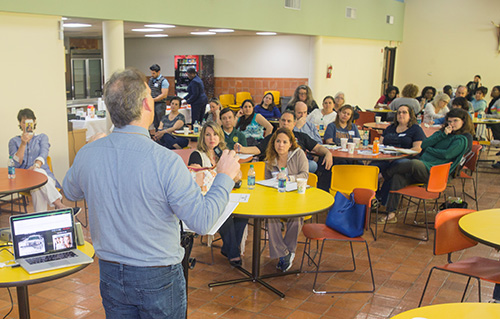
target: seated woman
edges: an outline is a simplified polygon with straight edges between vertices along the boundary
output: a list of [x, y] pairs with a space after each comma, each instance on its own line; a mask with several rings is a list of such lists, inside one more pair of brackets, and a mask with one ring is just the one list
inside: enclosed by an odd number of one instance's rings
[[261, 114], [262, 116], [268, 120], [271, 119], [278, 119], [281, 117], [281, 113], [275, 103], [273, 94], [272, 93], [268, 93], [266, 94], [265, 94], [260, 104], [256, 106], [255, 107], [255, 111], [257, 114]]
[[[457, 97], [452, 100], [451, 99], [451, 104], [452, 108], [460, 108], [468, 112], [471, 116], [472, 118], [472, 114], [468, 111], [470, 111], [469, 107], [469, 103], [471, 103], [464, 97]], [[443, 118], [436, 119], [434, 120], [434, 124], [443, 124], [445, 119], [445, 117], [441, 117]]]
[[397, 98], [399, 94], [399, 90], [398, 87], [394, 86], [389, 86], [386, 90], [384, 95], [381, 96], [377, 101], [374, 107], [377, 108], [384, 108], [388, 109], [388, 105], [396, 98]]
[[[426, 139], [426, 135], [420, 125], [417, 124], [417, 120], [414, 112], [412, 108], [403, 104], [397, 111], [397, 114], [394, 120], [394, 123], [385, 129], [381, 138], [380, 143], [386, 146], [392, 146], [400, 148], [411, 149], [420, 153], [422, 142]], [[397, 164], [400, 160], [396, 160], [391, 162], [387, 161], [377, 161], [371, 165], [378, 166], [382, 175], [389, 166]], [[389, 189], [381, 189], [384, 187], [388, 188], [390, 183], [384, 183], [377, 195], [383, 203], [387, 203], [387, 198], [382, 196], [381, 194], [385, 194], [385, 196], [389, 193]]]
[[[219, 159], [214, 150], [217, 146], [222, 150], [226, 149], [226, 145], [224, 141], [224, 136], [221, 127], [216, 123], [211, 121], [204, 124], [200, 132], [200, 136], [198, 140], [197, 150], [192, 153], [188, 161], [188, 166], [193, 167], [198, 167], [207, 168], [214, 167], [217, 163]], [[241, 266], [242, 263], [240, 255], [240, 246], [244, 230], [249, 219], [230, 216], [219, 230], [223, 243], [220, 253], [227, 257], [232, 266]]]
[[210, 110], [210, 111], [203, 116], [203, 123], [208, 121], [212, 121], [217, 123], [221, 126], [220, 114], [222, 107], [222, 106], [218, 98], [212, 98], [209, 100]]
[[341, 108], [345, 103], [345, 94], [342, 92], [340, 91], [336, 93], [334, 97], [334, 110], [338, 113], [339, 113]]
[[402, 91], [402, 97], [396, 98], [390, 103], [388, 108], [392, 110], [396, 110], [402, 105], [408, 105], [413, 109], [415, 114], [419, 114], [422, 108], [420, 104], [416, 99], [418, 92], [418, 86], [410, 83], [410, 84], [405, 85]]
[[416, 98], [419, 103], [420, 103], [422, 109], [426, 104], [431, 102], [434, 98], [436, 95], [436, 90], [434, 87], [430, 86], [425, 86], [427, 87], [424, 87], [420, 96]]
[[247, 144], [251, 146], [255, 145], [266, 136], [270, 135], [273, 130], [273, 126], [260, 114], [256, 114], [254, 109], [254, 105], [251, 100], [247, 99], [242, 104], [241, 108], [236, 115], [238, 120], [236, 127], [238, 129], [244, 134], [247, 140]]
[[[289, 181], [294, 182], [299, 178], [308, 178], [309, 165], [305, 154], [297, 143], [294, 135], [288, 128], [279, 128], [273, 135], [268, 145], [266, 152], [265, 179], [271, 179], [273, 172], [279, 172], [281, 168], [285, 167]], [[289, 218], [286, 223], [286, 231], [283, 238], [280, 219], [268, 219], [269, 243], [270, 259], [280, 258], [276, 268], [284, 272], [290, 269], [294, 258], [297, 245], [297, 240], [303, 224], [304, 218]]]
[[432, 102], [426, 104], [424, 111], [424, 116], [423, 123], [433, 124], [435, 119], [443, 118], [449, 111], [448, 106], [447, 106], [450, 100], [450, 98], [447, 94], [443, 93], [439, 93]]
[[308, 114], [310, 114], [314, 109], [318, 109], [318, 106], [314, 99], [312, 94], [312, 90], [306, 85], [301, 85], [296, 88], [293, 97], [290, 101], [287, 106], [287, 110], [291, 110], [294, 111], [296, 101], [301, 101], [305, 103], [308, 107]]
[[381, 194], [382, 198], [387, 198], [386, 202], [381, 204], [386, 205], [388, 216], [380, 218], [379, 223], [385, 223], [385, 219], [388, 218], [388, 222], [393, 223], [397, 222], [395, 211], [399, 202], [400, 196], [396, 194], [389, 193], [390, 190], [398, 190], [415, 183], [425, 183], [429, 180], [430, 167], [451, 162], [450, 174], [453, 173], [463, 157], [472, 147], [472, 137], [474, 130], [471, 118], [467, 112], [459, 108], [454, 108], [446, 116], [445, 123], [441, 129], [422, 142], [422, 152], [419, 159], [403, 159], [392, 165], [383, 173], [384, 183], [388, 183], [389, 187], [381, 186], [385, 193]]
[[[491, 95], [492, 99], [488, 105], [486, 114], [487, 118], [500, 118], [500, 86], [496, 85], [491, 91]], [[492, 124], [487, 126], [492, 132], [494, 140], [500, 140], [500, 124]], [[500, 160], [491, 166], [494, 168], [500, 168]], [[500, 155], [498, 152], [497, 155]]]
[[[243, 133], [238, 130], [239, 129], [234, 128], [235, 122], [235, 116], [233, 112], [230, 108], [225, 108], [220, 112], [220, 116], [222, 124], [222, 127], [224, 134], [226, 145], [228, 149], [233, 150], [236, 143], [238, 143], [246, 147], [247, 145], [246, 138]], [[234, 150], [238, 152], [240, 150]]]
[[185, 119], [184, 115], [179, 112], [180, 107], [182, 99], [179, 97], [173, 97], [170, 103], [171, 112], [163, 117], [159, 125], [158, 130], [153, 136], [153, 139], [158, 142], [162, 145], [170, 149], [181, 149], [185, 147], [189, 144], [189, 140], [185, 138], [181, 137], [177, 137], [170, 134], [177, 130], [182, 129], [185, 124]]
[[321, 109], [316, 109], [311, 112], [307, 117], [307, 121], [319, 127], [322, 125], [325, 127], [322, 129], [326, 129], [327, 125], [333, 122], [336, 118], [337, 114], [334, 110], [334, 98], [331, 96], [326, 96], [324, 99], [322, 104], [323, 108]]
[[[60, 185], [57, 181], [46, 162], [50, 146], [48, 136], [44, 134], [35, 134], [34, 131], [36, 127], [36, 117], [34, 113], [31, 109], [27, 108], [19, 111], [17, 117], [19, 124], [19, 128], [23, 131], [22, 135], [11, 138], [9, 142], [9, 155], [13, 157], [15, 167], [18, 168], [34, 170], [47, 176], [48, 180], [44, 186], [30, 191], [33, 200], [34, 212], [46, 211], [48, 205], [57, 209], [66, 208], [62, 201], [62, 196], [57, 189]], [[26, 123], [31, 121], [31, 125]]]
[[335, 121], [329, 124], [326, 129], [325, 136], [324, 134], [325, 143], [330, 144], [334, 143], [339, 146], [341, 142], [341, 138], [348, 138], [351, 143], [354, 137], [360, 137], [359, 131], [356, 126], [352, 124], [353, 118], [353, 108], [349, 105], [343, 105], [340, 109], [336, 118]]

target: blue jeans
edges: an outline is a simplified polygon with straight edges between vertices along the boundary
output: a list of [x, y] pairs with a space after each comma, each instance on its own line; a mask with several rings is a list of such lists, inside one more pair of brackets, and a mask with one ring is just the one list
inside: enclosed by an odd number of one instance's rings
[[232, 217], [230, 216], [223, 225], [219, 228], [219, 233], [222, 239], [223, 243], [221, 250], [221, 253], [226, 256], [230, 259], [240, 257], [240, 247], [243, 235], [245, 228], [248, 223], [248, 219], [244, 218]]
[[106, 315], [108, 319], [118, 318], [122, 319], [133, 318], [185, 318], [187, 305], [186, 296], [186, 285], [181, 263], [174, 265], [163, 267], [138, 267], [119, 264], [99, 260], [100, 272], [100, 289], [102, 300]]
[[175, 149], [174, 145], [176, 144], [180, 146], [178, 147], [185, 148], [189, 144], [189, 140], [187, 138], [179, 137], [174, 136], [168, 133], [165, 133], [162, 137], [160, 141], [160, 144], [170, 149]]

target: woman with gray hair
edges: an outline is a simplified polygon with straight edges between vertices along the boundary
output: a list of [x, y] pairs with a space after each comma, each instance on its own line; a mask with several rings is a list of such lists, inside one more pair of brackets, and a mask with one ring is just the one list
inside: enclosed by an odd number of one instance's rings
[[424, 123], [433, 124], [435, 119], [443, 118], [449, 111], [447, 106], [450, 100], [450, 98], [447, 94], [443, 93], [438, 93], [435, 97], [432, 102], [426, 104], [424, 111]]

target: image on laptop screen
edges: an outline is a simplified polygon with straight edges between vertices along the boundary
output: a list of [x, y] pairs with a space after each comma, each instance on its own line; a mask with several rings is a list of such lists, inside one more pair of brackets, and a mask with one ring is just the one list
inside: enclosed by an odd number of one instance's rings
[[71, 209], [67, 210], [31, 214], [23, 216], [12, 216], [11, 221], [12, 232], [15, 254], [16, 258], [21, 257], [33, 256], [76, 248], [74, 236], [72, 214]]

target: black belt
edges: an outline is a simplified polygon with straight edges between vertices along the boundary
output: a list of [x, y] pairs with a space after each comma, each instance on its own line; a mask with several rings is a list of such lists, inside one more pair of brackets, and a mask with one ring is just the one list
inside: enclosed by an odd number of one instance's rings
[[100, 259], [102, 261], [108, 263], [120, 265], [134, 267], [154, 268], [166, 268], [172, 266], [170, 265], [149, 266], [135, 266], [119, 263], [120, 262], [111, 261]]

